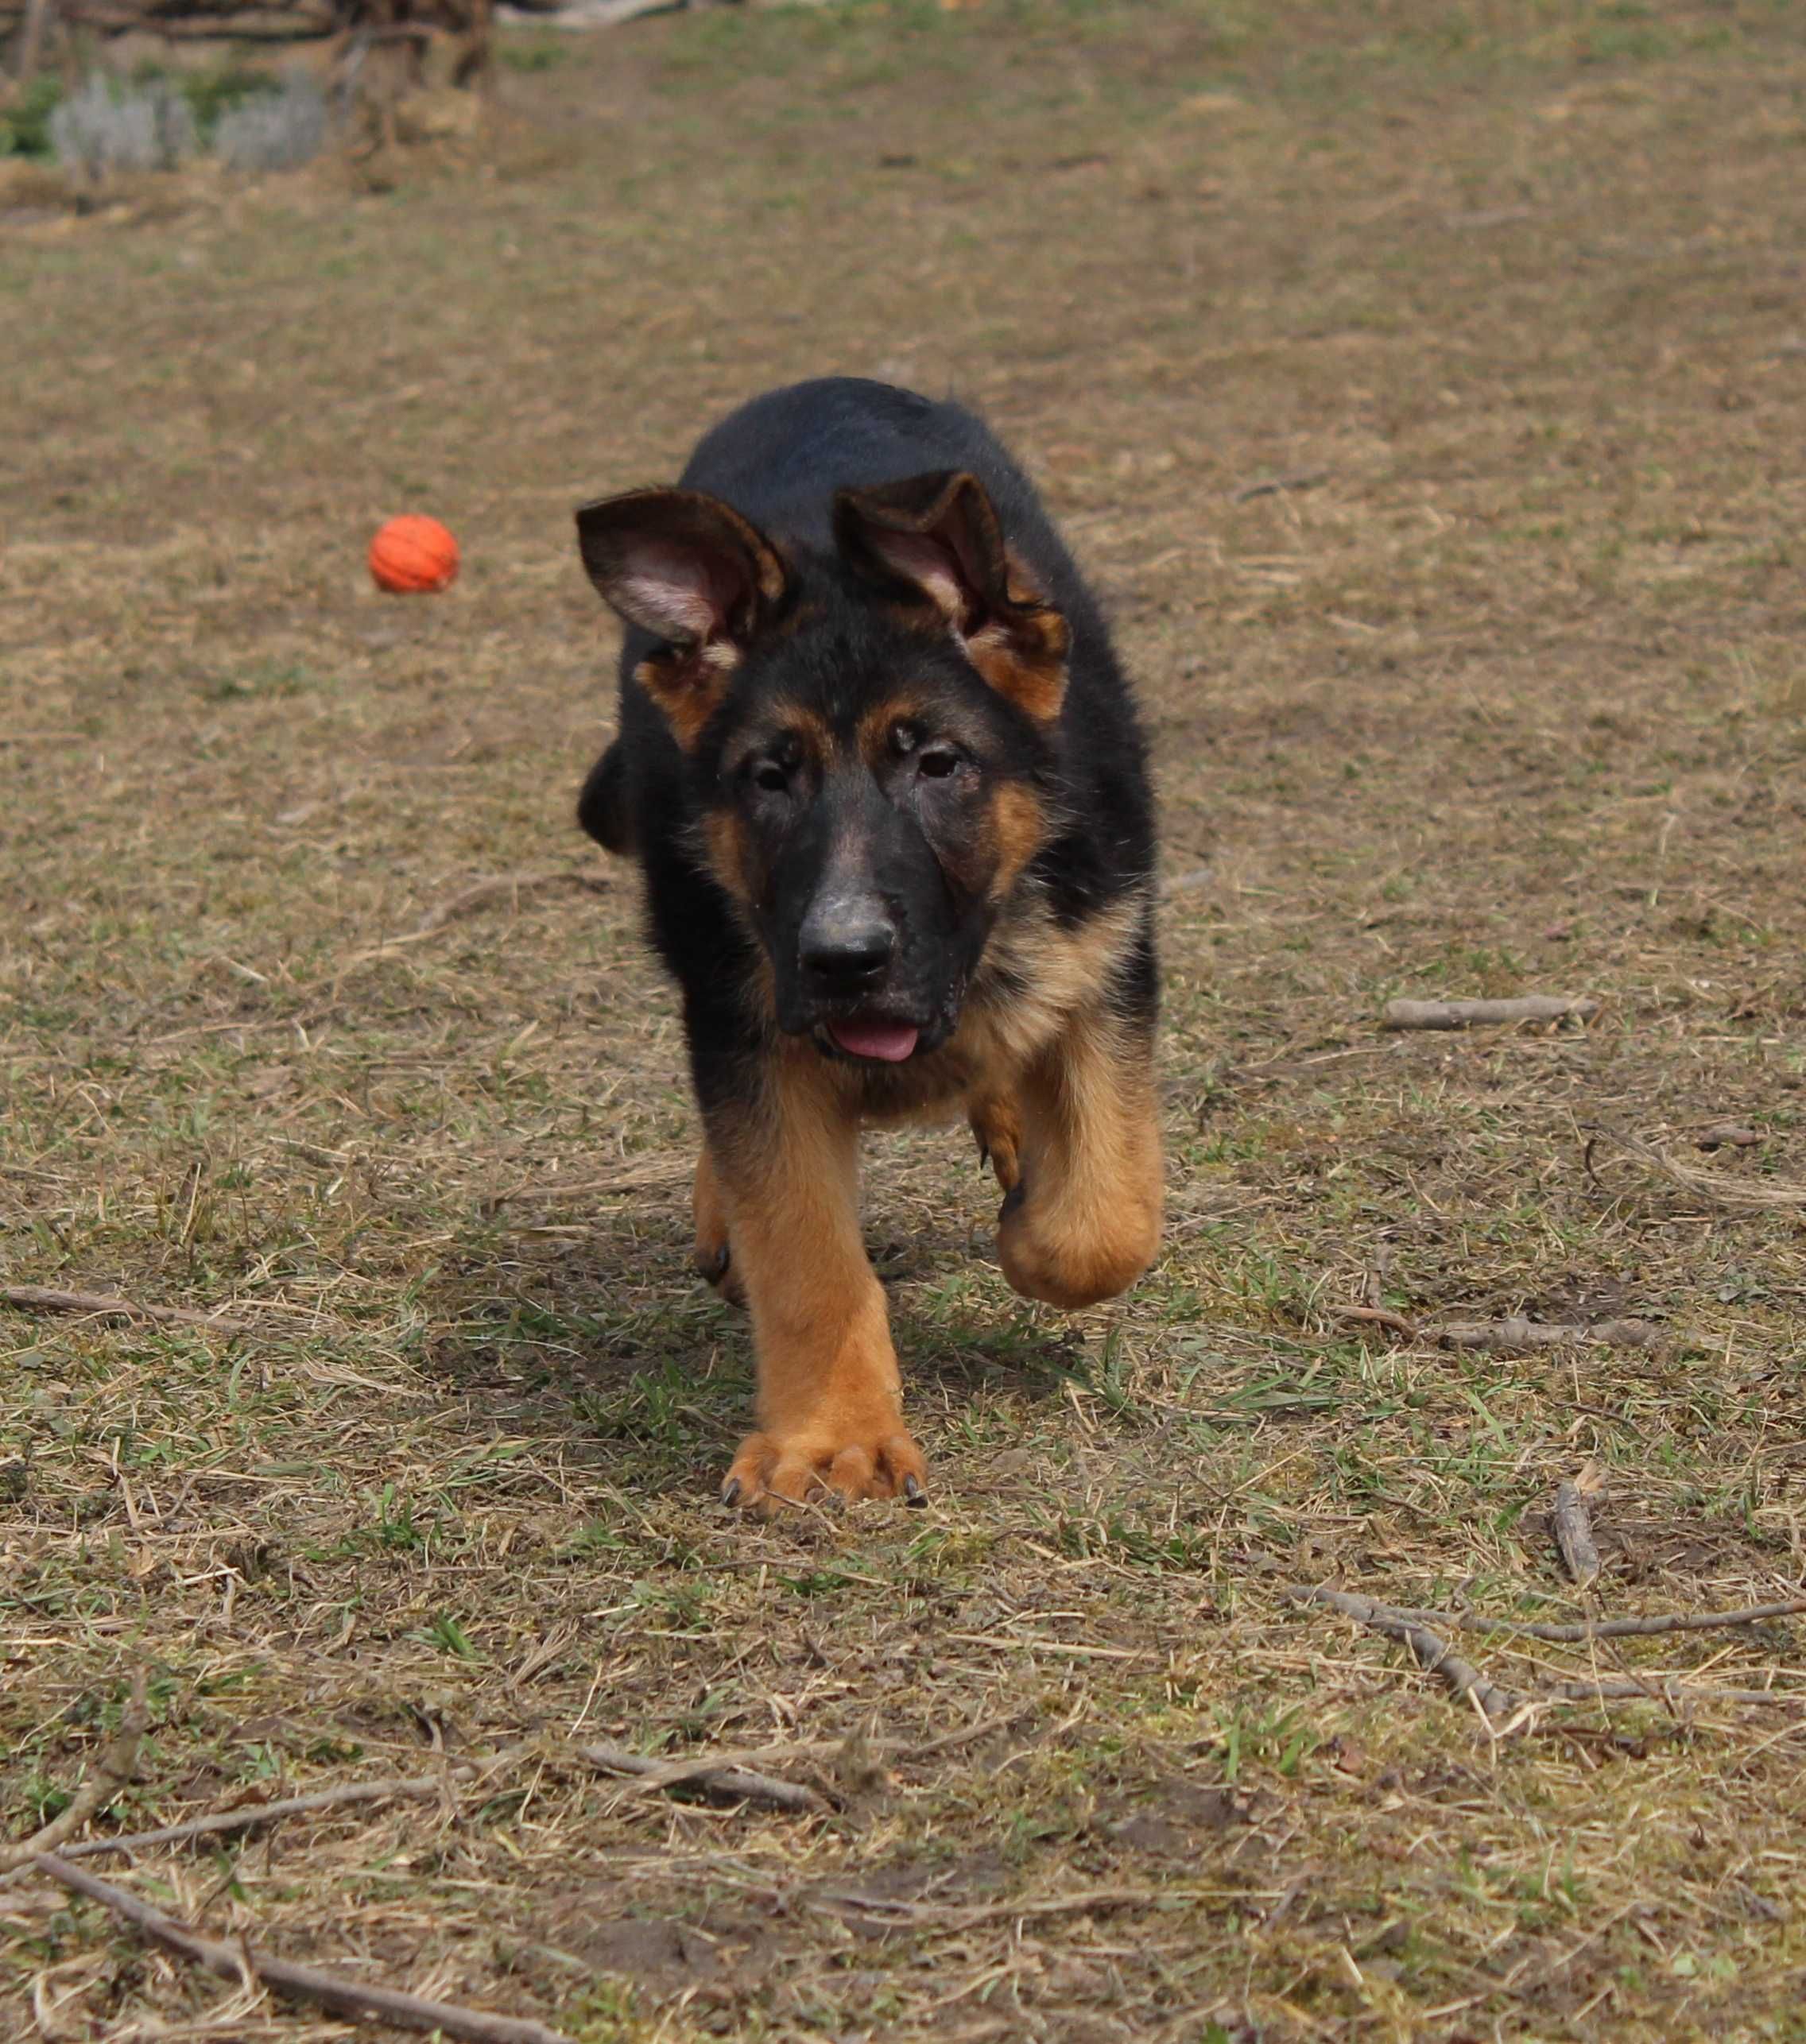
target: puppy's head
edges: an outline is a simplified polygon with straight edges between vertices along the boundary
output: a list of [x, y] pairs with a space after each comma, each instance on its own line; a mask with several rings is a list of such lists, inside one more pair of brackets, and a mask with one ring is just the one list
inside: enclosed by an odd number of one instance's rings
[[838, 1057], [894, 1063], [933, 1050], [950, 1035], [997, 912], [1048, 837], [1068, 639], [1067, 622], [1006, 549], [987, 494], [970, 474], [940, 473], [838, 497], [830, 552], [785, 551], [722, 501], [693, 490], [647, 490], [585, 505], [577, 515], [583, 559], [603, 598], [652, 641], [633, 671], [688, 758], [700, 856], [754, 935], [769, 962], [777, 1025]]

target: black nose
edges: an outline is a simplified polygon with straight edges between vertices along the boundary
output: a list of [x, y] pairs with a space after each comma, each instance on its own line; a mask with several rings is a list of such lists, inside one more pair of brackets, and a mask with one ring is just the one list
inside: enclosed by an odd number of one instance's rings
[[886, 970], [896, 948], [896, 931], [880, 903], [869, 897], [835, 896], [815, 903], [804, 921], [800, 935], [800, 960], [805, 971], [835, 990], [853, 991], [869, 985]]

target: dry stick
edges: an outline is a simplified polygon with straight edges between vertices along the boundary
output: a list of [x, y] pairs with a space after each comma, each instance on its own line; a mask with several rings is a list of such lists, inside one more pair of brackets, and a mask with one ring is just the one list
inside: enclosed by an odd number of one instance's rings
[[1563, 1480], [1557, 1487], [1552, 1515], [1553, 1535], [1564, 1564], [1573, 1581], [1582, 1589], [1588, 1588], [1600, 1574], [1601, 1562], [1593, 1536], [1587, 1500], [1601, 1492], [1603, 1482], [1595, 1467], [1589, 1463], [1575, 1478]]
[[1549, 1643], [1580, 1643], [1603, 1639], [1654, 1636], [1676, 1632], [1719, 1629], [1806, 1614], [1806, 1596], [1773, 1603], [1727, 1611], [1564, 1622], [1494, 1618], [1472, 1612], [1453, 1612], [1400, 1608], [1398, 1615], [1418, 1621], [1452, 1625], [1467, 1630], [1509, 1634]]
[[1586, 1021], [1599, 1012], [1602, 1004], [1595, 998], [1533, 995], [1509, 999], [1488, 1000], [1393, 1000], [1386, 1005], [1382, 1026], [1391, 1030], [1454, 1030], [1475, 1025], [1556, 1021], [1570, 1018]]
[[1325, 467], [1295, 470], [1253, 480], [1230, 491], [1230, 501], [1238, 504], [1265, 495], [1312, 488], [1328, 480], [1331, 471]]
[[1413, 1343], [1424, 1338], [1424, 1330], [1408, 1318], [1380, 1307], [1366, 1306], [1334, 1309], [1333, 1318], [1343, 1322], [1377, 1326], [1393, 1333]]
[[1427, 1331], [1444, 1349], [1498, 1351], [1576, 1345], [1656, 1348], [1665, 1341], [1668, 1331], [1657, 1323], [1634, 1319], [1615, 1319], [1578, 1326], [1538, 1322], [1516, 1315], [1497, 1322], [1452, 1323]]
[[[1296, 1601], [1323, 1605], [1409, 1644], [1420, 1665], [1437, 1675], [1458, 1695], [1471, 1695], [1481, 1709], [1490, 1729], [1502, 1734], [1521, 1728], [1528, 1718], [1502, 1726], [1494, 1721], [1541, 1704], [1637, 1699], [1661, 1702], [1672, 1709], [1692, 1702], [1760, 1702], [1806, 1707], [1806, 1692], [1735, 1688], [1676, 1687], [1672, 1674], [1605, 1681], [1566, 1681], [1532, 1695], [1494, 1685], [1421, 1622], [1427, 1618], [1489, 1630], [1521, 1631], [1529, 1637], [1549, 1636], [1531, 1625], [1469, 1619], [1467, 1616], [1404, 1611], [1360, 1596], [1319, 1586], [1288, 1585], [1281, 1592]], [[1592, 1630], [1577, 1628], [1581, 1638], [1627, 1636], [1631, 1632], [1681, 1629], [1685, 1621], [1661, 1623], [1607, 1620]], [[1752, 1612], [1712, 1615], [1719, 1624], [1749, 1620]], [[1796, 1607], [1806, 1609], [1806, 1600], [1797, 1600]]]
[[[489, 1773], [525, 1748], [510, 1748], [478, 1763], [461, 1763], [440, 1775], [376, 1778], [201, 1816], [143, 1832], [91, 1838], [66, 1846], [64, 1855], [69, 1859], [103, 1854], [121, 1854], [255, 1829], [292, 1817], [386, 1799], [432, 1799], [443, 1794], [446, 1783]], [[608, 1746], [577, 1749], [578, 1756], [604, 1771], [645, 1777], [659, 1771], [664, 1778], [650, 1786], [672, 1787], [692, 1780], [738, 1801], [758, 1801], [813, 1814], [827, 1806], [814, 1790], [734, 1767], [730, 1756], [717, 1756], [692, 1765], [665, 1763]], [[1013, 1725], [1026, 1713], [1020, 1708], [921, 1742], [880, 1741], [873, 1750], [887, 1757], [913, 1759], [957, 1748]], [[17, 1849], [21, 1860], [66, 1837], [99, 1806], [97, 1801], [50, 1837], [50, 1828]], [[833, 1751], [835, 1742], [816, 1741], [781, 1749], [799, 1757]]]
[[1492, 1732], [1529, 1700], [1521, 1694], [1494, 1684], [1433, 1632], [1405, 1614], [1362, 1596], [1321, 1587], [1292, 1585], [1285, 1586], [1285, 1593], [1296, 1601], [1323, 1605], [1406, 1643], [1421, 1667], [1444, 1682], [1457, 1697], [1471, 1696]]
[[69, 1889], [95, 1900], [160, 1945], [227, 1980], [242, 1983], [247, 1971], [275, 1992], [291, 1999], [311, 2001], [353, 2020], [374, 2019], [401, 2027], [440, 2033], [475, 2044], [574, 2044], [569, 2037], [533, 2020], [488, 2014], [346, 1978], [259, 1953], [243, 1941], [231, 1945], [205, 1938], [190, 1927], [52, 1853], [39, 1853], [33, 1862], [37, 1871]]
[[[367, 1802], [396, 1798], [433, 1798], [442, 1793], [444, 1777], [383, 1778], [353, 1783], [259, 1805], [247, 1805], [139, 1833], [91, 1838], [66, 1847], [64, 1856], [72, 1858], [106, 1853], [126, 1853], [192, 1839], [257, 1828], [293, 1815], [303, 1814]], [[450, 1771], [454, 1778], [465, 1777], [475, 1770], [466, 1767]]]
[[1587, 1345], [1649, 1348], [1658, 1346], [1667, 1338], [1667, 1330], [1657, 1323], [1632, 1319], [1611, 1320], [1578, 1326], [1540, 1322], [1515, 1315], [1498, 1322], [1449, 1323], [1441, 1328], [1427, 1327], [1389, 1310], [1370, 1306], [1333, 1308], [1331, 1317], [1343, 1322], [1379, 1326], [1411, 1342], [1429, 1341], [1448, 1349], [1494, 1351]]
[[1608, 1127], [1602, 1127], [1588, 1140], [1587, 1154], [1589, 1171], [1591, 1152], [1599, 1140], [1610, 1141], [1688, 1190], [1710, 1198], [1727, 1206], [1763, 1210], [1796, 1210], [1806, 1207], [1806, 1187], [1740, 1179], [1682, 1162], [1653, 1145]]
[[581, 1758], [605, 1771], [644, 1778], [647, 1790], [691, 1785], [711, 1795], [732, 1801], [753, 1802], [800, 1814], [826, 1814], [831, 1807], [825, 1798], [804, 1785], [787, 1783], [723, 1762], [720, 1756], [676, 1764], [665, 1763], [611, 1745], [584, 1745], [576, 1749]]
[[145, 1673], [141, 1668], [137, 1674], [115, 1736], [95, 1761], [90, 1775], [60, 1814], [25, 1841], [0, 1847], [0, 1873], [10, 1872], [53, 1850], [81, 1828], [132, 1779], [138, 1749], [147, 1725]]
[[1125, 1887], [1086, 1889], [1066, 1895], [972, 1905], [935, 1905], [867, 1895], [852, 1891], [831, 1891], [808, 1899], [814, 1907], [830, 1910], [853, 1909], [908, 1922], [932, 1923], [965, 1929], [992, 1921], [1042, 1917], [1077, 1912], [1168, 1905], [1184, 1896], [1168, 1889]]
[[145, 1304], [114, 1296], [40, 1287], [0, 1286], [0, 1303], [28, 1310], [62, 1311], [116, 1319], [141, 1320], [201, 1326], [229, 1334], [248, 1334], [255, 1331], [249, 1323], [223, 1316], [178, 1307]]

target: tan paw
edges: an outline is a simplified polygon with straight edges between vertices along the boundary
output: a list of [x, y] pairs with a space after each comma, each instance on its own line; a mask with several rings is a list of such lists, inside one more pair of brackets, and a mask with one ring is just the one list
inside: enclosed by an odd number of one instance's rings
[[722, 1486], [723, 1503], [768, 1512], [805, 1503], [816, 1496], [835, 1496], [846, 1501], [901, 1496], [912, 1506], [926, 1503], [926, 1462], [913, 1439], [888, 1412], [862, 1423], [836, 1423], [826, 1415], [818, 1424], [787, 1434], [754, 1432], [742, 1442]]
[[1091, 1217], [1089, 1225], [1051, 1225], [1022, 1187], [1004, 1202], [999, 1217], [998, 1252], [1006, 1278], [1017, 1293], [1068, 1310], [1079, 1310], [1128, 1290], [1152, 1264], [1159, 1247], [1159, 1213]]

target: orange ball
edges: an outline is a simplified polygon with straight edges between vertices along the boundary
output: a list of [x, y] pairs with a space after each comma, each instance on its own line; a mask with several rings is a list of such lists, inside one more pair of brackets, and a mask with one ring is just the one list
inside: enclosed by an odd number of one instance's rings
[[371, 542], [368, 558], [370, 571], [378, 587], [391, 593], [435, 593], [445, 590], [457, 576], [460, 552], [454, 536], [442, 523], [426, 515], [409, 514], [392, 518], [382, 526]]

